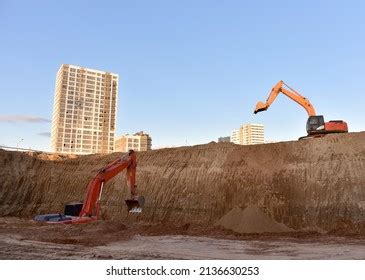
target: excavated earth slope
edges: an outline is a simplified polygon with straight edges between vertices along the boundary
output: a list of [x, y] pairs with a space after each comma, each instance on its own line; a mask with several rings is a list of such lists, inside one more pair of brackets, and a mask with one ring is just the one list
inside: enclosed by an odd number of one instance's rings
[[[102, 218], [123, 221], [133, 220], [181, 225], [189, 223], [211, 226], [235, 207], [245, 208], [252, 205], [258, 207], [274, 220], [296, 230], [309, 230], [328, 231], [340, 228], [346, 231], [365, 232], [365, 132], [331, 135], [318, 139], [248, 146], [241, 146], [228, 143], [213, 143], [196, 146], [156, 150], [138, 153], [138, 191], [146, 197], [146, 205], [143, 215], [128, 215], [123, 201], [128, 195], [124, 172], [106, 184], [102, 199]], [[0, 150], [0, 216], [30, 217], [37, 214], [54, 213], [62, 212], [65, 203], [83, 199], [87, 184], [97, 170], [119, 155], [92, 155], [60, 160], [49, 160], [16, 152]]]

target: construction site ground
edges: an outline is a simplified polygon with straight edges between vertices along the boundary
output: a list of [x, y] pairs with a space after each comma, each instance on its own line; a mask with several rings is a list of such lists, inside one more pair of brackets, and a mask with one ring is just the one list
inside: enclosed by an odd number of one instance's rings
[[165, 228], [160, 225], [137, 224], [129, 225], [114, 221], [100, 221], [92, 224], [78, 225], [56, 225], [42, 224], [27, 220], [15, 218], [0, 218], [0, 259], [365, 259], [365, 240], [356, 236], [347, 236], [325, 235], [312, 232], [283, 234], [237, 234], [222, 229], [193, 226], [182, 228]]
[[101, 201], [102, 208], [101, 221], [79, 225], [67, 225], [39, 223], [31, 220], [37, 214], [62, 213], [65, 203], [83, 200], [87, 183], [100, 168], [119, 154], [70, 157], [62, 155], [36, 153], [30, 154], [0, 150], [0, 259], [365, 259], [365, 132], [325, 136], [324, 138], [248, 146], [241, 146], [228, 143], [212, 143], [190, 147], [154, 150], [137, 154], [138, 161], [137, 180], [139, 193], [146, 197], [146, 204], [142, 214], [128, 214], [124, 201], [128, 196], [124, 172], [106, 184]]

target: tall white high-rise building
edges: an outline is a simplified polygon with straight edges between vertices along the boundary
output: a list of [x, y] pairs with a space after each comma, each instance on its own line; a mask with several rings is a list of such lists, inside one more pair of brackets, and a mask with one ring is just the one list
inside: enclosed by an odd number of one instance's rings
[[117, 105], [118, 83], [118, 75], [112, 73], [66, 64], [62, 64], [57, 74], [56, 80], [54, 104], [51, 137], [51, 145], [53, 152], [71, 154], [109, 153], [114, 151], [114, 140], [116, 121]]
[[236, 144], [243, 145], [263, 144], [264, 143], [264, 125], [260, 124], [244, 124], [246, 125], [242, 125], [239, 129], [235, 130], [232, 132], [231, 141], [232, 142]]

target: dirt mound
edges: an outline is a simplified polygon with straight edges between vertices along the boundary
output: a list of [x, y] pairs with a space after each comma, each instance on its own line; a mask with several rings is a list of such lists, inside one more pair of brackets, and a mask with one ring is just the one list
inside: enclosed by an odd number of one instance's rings
[[74, 159], [78, 157], [77, 155], [69, 155], [53, 153], [52, 153], [32, 152], [30, 153], [26, 153], [28, 154], [42, 160], [56, 161], [60, 161], [68, 159]]
[[255, 206], [248, 206], [243, 211], [240, 207], [235, 207], [220, 219], [216, 224], [239, 233], [269, 233], [290, 232], [294, 230], [281, 223], [277, 222], [262, 211], [259, 207]]
[[[354, 224], [352, 228], [359, 232], [365, 232], [365, 132], [325, 136], [319, 139], [246, 146], [235, 145], [231, 143], [221, 143], [155, 150], [137, 153], [138, 166], [137, 175], [138, 192], [147, 198], [143, 214], [135, 217], [128, 215], [124, 200], [128, 195], [124, 171], [105, 185], [101, 202], [103, 219], [124, 222], [132, 221], [175, 225], [194, 224], [205, 226], [213, 225], [232, 208], [239, 207], [243, 209], [250, 205], [257, 205], [276, 221], [296, 230], [317, 229], [326, 231], [335, 230], [339, 221], [345, 220]], [[64, 204], [71, 201], [83, 200], [88, 182], [98, 170], [121, 154], [79, 156], [75, 158], [59, 160], [47, 160], [21, 153], [0, 150], [0, 216], [30, 217], [39, 214], [63, 212]]]

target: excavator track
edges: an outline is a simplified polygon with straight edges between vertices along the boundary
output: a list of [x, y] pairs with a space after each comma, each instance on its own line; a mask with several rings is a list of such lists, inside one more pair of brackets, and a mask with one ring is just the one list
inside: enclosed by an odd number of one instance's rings
[[327, 135], [328, 134], [318, 134], [314, 135], [311, 135], [303, 136], [297, 139], [300, 140], [305, 140], [317, 138], [321, 138]]

